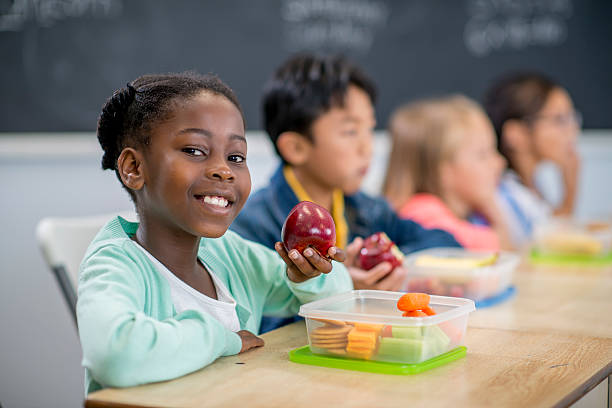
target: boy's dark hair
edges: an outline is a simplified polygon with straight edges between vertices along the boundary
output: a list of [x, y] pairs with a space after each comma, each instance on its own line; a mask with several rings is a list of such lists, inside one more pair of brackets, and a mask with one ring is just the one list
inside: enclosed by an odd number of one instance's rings
[[280, 134], [289, 131], [297, 132], [312, 140], [311, 127], [315, 120], [332, 108], [344, 106], [346, 93], [349, 85], [354, 85], [366, 92], [374, 105], [376, 98], [376, 88], [373, 82], [364, 72], [341, 56], [318, 56], [310, 54], [301, 54], [291, 58], [278, 68], [264, 89], [263, 102], [263, 125], [279, 156], [284, 161], [276, 145], [277, 140]]
[[499, 152], [509, 160], [502, 138], [502, 130], [506, 121], [514, 119], [530, 121], [543, 108], [552, 90], [559, 87], [557, 83], [543, 74], [532, 72], [521, 72], [508, 75], [496, 81], [487, 91], [484, 98], [483, 104], [496, 132]]
[[[147, 147], [151, 141], [150, 129], [153, 125], [170, 117], [178, 104], [187, 100], [204, 91], [225, 97], [234, 104], [244, 118], [240, 105], [233, 91], [215, 75], [201, 75], [193, 72], [143, 75], [123, 88], [116, 90], [103, 107], [97, 126], [97, 138], [104, 152], [101, 162], [103, 170], [113, 169], [121, 182], [117, 166], [117, 160], [124, 147]], [[133, 192], [126, 188], [133, 200]]]

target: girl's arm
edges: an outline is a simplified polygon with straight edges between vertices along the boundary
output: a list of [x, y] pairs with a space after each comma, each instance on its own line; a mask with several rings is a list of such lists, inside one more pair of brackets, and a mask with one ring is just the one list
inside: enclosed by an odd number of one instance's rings
[[478, 210], [487, 220], [489, 222], [490, 226], [495, 232], [499, 240], [500, 249], [511, 250], [515, 249], [512, 243], [510, 231], [507, 225], [505, 217], [498, 204], [495, 194], [494, 196], [484, 201], [479, 205]]
[[289, 277], [287, 271], [288, 266], [278, 253], [257, 243], [243, 239], [230, 231], [227, 236], [232, 238], [234, 247], [244, 251], [240, 258], [248, 260], [248, 268], [253, 272], [249, 278], [243, 278], [243, 283], [250, 286], [251, 296], [260, 296], [264, 315], [283, 317], [296, 315], [301, 304], [332, 295], [348, 291], [353, 289], [351, 278], [343, 264], [338, 262], [332, 262], [332, 271], [327, 274], [323, 273], [318, 276], [299, 283], [292, 281]]
[[576, 151], [572, 151], [564, 164], [561, 164], [561, 168], [564, 185], [564, 198], [561, 204], [554, 211], [554, 215], [572, 215], [575, 207], [575, 199], [577, 192], [577, 188], [580, 163], [579, 157]]
[[[150, 316], [170, 316], [172, 309], [169, 290], [155, 282], [150, 276], [145, 279], [147, 267], [133, 258], [120, 246], [105, 246], [92, 255], [83, 263], [80, 277], [77, 310], [79, 332], [83, 353], [83, 363], [95, 380], [104, 386], [123, 387], [176, 378], [204, 367], [220, 356], [236, 354], [241, 351], [242, 341], [239, 335], [228, 330], [212, 317], [195, 311], [186, 311], [175, 316], [159, 320]], [[146, 303], [152, 310], [144, 311], [146, 298], [158, 300]]]

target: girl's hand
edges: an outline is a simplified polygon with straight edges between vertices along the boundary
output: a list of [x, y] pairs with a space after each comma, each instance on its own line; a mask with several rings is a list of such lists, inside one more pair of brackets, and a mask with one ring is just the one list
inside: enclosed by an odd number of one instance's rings
[[560, 165], [563, 178], [564, 188], [564, 197], [562, 202], [554, 212], [555, 215], [569, 215], [573, 214], [578, 186], [578, 180], [580, 168], [580, 158], [578, 153], [575, 148], [569, 150], [569, 152], [564, 161]]
[[246, 330], [241, 330], [236, 333], [241, 337], [242, 343], [242, 347], [240, 353], [245, 352], [253, 348], [264, 346], [264, 340], [250, 332]]
[[[287, 265], [287, 274], [290, 280], [294, 282], [299, 283], [318, 276], [322, 273], [326, 274], [332, 271], [332, 265], [330, 260], [322, 256], [315, 250], [311, 248], [306, 248], [303, 254], [294, 249], [288, 252], [280, 241], [275, 244], [275, 249], [279, 254]], [[338, 248], [333, 246], [328, 249], [328, 257], [339, 262], [344, 262], [345, 258], [345, 252]]]
[[363, 245], [363, 239], [358, 237], [347, 246], [347, 252], [345, 264], [353, 281], [353, 285], [356, 290], [361, 289], [371, 289], [378, 290], [397, 291], [401, 290], [405, 280], [407, 272], [403, 267], [397, 267], [392, 270], [391, 264], [387, 262], [383, 262], [368, 270], [360, 269], [358, 261], [359, 253]]

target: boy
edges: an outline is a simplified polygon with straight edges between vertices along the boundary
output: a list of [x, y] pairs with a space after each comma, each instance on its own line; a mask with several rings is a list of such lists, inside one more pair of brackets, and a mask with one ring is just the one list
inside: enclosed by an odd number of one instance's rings
[[375, 120], [374, 104], [376, 93], [375, 86], [366, 75], [341, 57], [320, 57], [312, 55], [299, 55], [288, 60], [276, 72], [265, 90], [263, 100], [264, 126], [282, 162], [267, 186], [252, 195], [231, 227], [244, 237], [272, 248], [279, 239], [283, 222], [294, 205], [303, 200], [312, 201], [328, 209], [332, 214], [336, 225], [337, 247], [346, 248], [346, 263], [356, 289], [399, 290], [404, 282], [405, 271], [402, 267], [391, 270], [391, 264], [383, 263], [367, 272], [357, 267], [357, 260], [364, 238], [378, 231], [384, 231], [405, 254], [429, 247], [460, 246], [451, 235], [440, 230], [426, 230], [414, 222], [399, 219], [384, 199], [370, 197], [358, 190], [370, 164]]

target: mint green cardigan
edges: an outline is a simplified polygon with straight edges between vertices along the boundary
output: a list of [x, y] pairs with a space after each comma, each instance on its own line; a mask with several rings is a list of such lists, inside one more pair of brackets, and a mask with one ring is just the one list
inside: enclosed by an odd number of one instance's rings
[[[105, 225], [91, 243], [81, 264], [78, 289], [77, 316], [86, 377], [86, 393], [105, 387], [124, 387], [176, 378], [199, 369], [211, 363], [220, 356], [238, 354], [241, 348], [241, 338], [211, 316], [194, 310], [185, 311], [177, 314], [172, 303], [169, 285], [148, 258], [130, 238], [136, 231], [139, 225], [117, 217]], [[285, 264], [277, 253], [256, 243], [244, 239], [232, 231], [228, 231], [219, 239], [201, 238], [199, 256], [227, 287], [237, 303], [236, 309], [241, 328], [257, 334], [262, 315], [291, 316], [296, 314], [301, 304], [320, 298], [353, 289], [350, 276], [342, 264], [334, 263], [334, 269], [331, 273], [297, 284], [287, 278]]]

